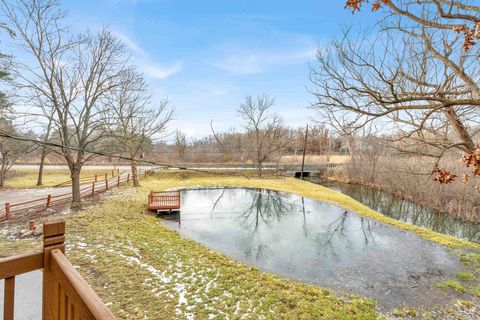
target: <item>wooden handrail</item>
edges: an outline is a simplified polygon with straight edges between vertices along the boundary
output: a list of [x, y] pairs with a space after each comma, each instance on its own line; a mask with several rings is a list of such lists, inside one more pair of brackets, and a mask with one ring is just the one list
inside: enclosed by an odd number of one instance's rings
[[75, 320], [79, 319], [96, 320], [113, 320], [117, 318], [110, 311], [64, 255], [65, 246], [64, 241], [65, 224], [62, 220], [46, 221], [43, 226], [44, 234], [44, 247], [42, 251], [0, 259], [0, 279], [5, 279], [4, 298], [4, 320], [14, 320], [15, 276], [43, 268], [42, 320]]
[[55, 249], [51, 251], [50, 269], [59, 285], [61, 295], [65, 297], [64, 302], [60, 297], [60, 311], [65, 312], [65, 319], [74, 319], [74, 316], [79, 318], [88, 320], [92, 319], [111, 320], [116, 319], [112, 313], [105, 305], [79, 273], [75, 269], [59, 249]]
[[3, 279], [19, 275], [39, 269], [43, 268], [43, 251], [37, 251], [33, 253], [19, 255], [0, 259], [0, 279]]

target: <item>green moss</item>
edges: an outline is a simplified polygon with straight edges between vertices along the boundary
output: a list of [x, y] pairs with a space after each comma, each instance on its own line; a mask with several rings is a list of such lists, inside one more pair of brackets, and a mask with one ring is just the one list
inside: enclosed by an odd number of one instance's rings
[[447, 280], [443, 282], [442, 282], [437, 285], [437, 287], [442, 289], [449, 288], [453, 289], [458, 292], [461, 293], [466, 293], [466, 289], [458, 282], [453, 280]]
[[467, 309], [469, 309], [475, 307], [475, 304], [471, 301], [464, 300], [460, 300], [459, 303], [460, 307]]
[[475, 277], [472, 273], [464, 271], [456, 274], [456, 276], [458, 279], [466, 281], [470, 280], [474, 280], [475, 278]]
[[480, 286], [477, 286], [473, 288], [473, 291], [474, 295], [480, 298]]
[[480, 268], [480, 252], [468, 253], [467, 253], [461, 252], [463, 253], [459, 253], [460, 257], [460, 260], [466, 265], [475, 268]]
[[401, 310], [395, 309], [392, 314], [393, 316], [398, 317], [402, 317], [404, 316], [404, 312]]

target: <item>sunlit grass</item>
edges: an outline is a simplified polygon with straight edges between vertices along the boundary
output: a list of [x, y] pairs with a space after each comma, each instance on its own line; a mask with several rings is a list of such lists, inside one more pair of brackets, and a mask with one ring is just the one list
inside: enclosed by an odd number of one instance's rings
[[[12, 177], [6, 180], [6, 187], [15, 188], [37, 188], [38, 169], [26, 168], [16, 168], [11, 171]], [[46, 167], [43, 176], [43, 187], [51, 187], [70, 180], [70, 171], [67, 169], [53, 169]], [[110, 178], [113, 170], [97, 169], [86, 169], [81, 171], [81, 177], [90, 177], [98, 174], [100, 179], [106, 172]]]

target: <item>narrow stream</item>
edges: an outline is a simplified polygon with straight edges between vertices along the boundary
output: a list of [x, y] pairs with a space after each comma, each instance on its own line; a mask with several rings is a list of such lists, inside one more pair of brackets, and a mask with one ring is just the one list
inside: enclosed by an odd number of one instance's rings
[[366, 205], [374, 210], [397, 220], [422, 227], [441, 233], [468, 240], [473, 242], [480, 243], [480, 225], [475, 223], [461, 220], [447, 214], [422, 206], [380, 190], [361, 185], [327, 181], [318, 179], [319, 180], [312, 179], [310, 181], [330, 188], [345, 194]]

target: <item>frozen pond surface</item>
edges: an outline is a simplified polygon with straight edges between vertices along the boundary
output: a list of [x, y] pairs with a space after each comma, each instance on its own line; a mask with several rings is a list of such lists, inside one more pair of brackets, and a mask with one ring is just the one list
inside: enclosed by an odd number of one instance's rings
[[453, 277], [462, 268], [458, 258], [441, 246], [422, 239], [414, 234], [366, 218], [334, 205], [299, 196], [267, 190], [231, 188], [233, 189], [220, 189], [187, 190], [182, 192], [182, 212], [174, 216], [165, 216], [168, 225], [185, 236], [233, 258], [283, 276], [373, 298], [379, 301], [381, 306], [388, 309], [402, 305], [430, 307], [448, 302], [454, 293], [439, 290], [436, 286], [442, 280]]

